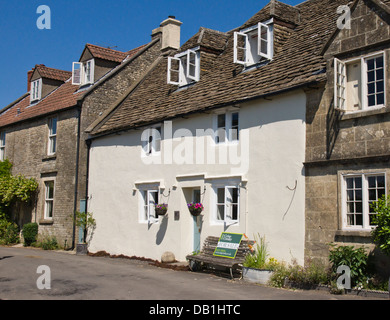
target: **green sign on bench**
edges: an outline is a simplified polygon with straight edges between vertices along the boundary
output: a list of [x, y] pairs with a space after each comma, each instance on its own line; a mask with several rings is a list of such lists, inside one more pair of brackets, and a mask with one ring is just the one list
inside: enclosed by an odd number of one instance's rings
[[243, 235], [244, 234], [230, 233], [223, 232], [220, 237], [216, 248], [213, 254], [215, 256], [224, 257], [234, 259], [237, 253], [237, 251], [240, 245]]

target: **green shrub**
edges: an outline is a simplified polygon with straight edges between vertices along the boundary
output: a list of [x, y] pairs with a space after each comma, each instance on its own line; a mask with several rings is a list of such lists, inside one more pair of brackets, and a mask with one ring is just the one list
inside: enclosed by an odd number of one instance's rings
[[23, 226], [23, 232], [22, 230], [24, 241], [24, 246], [29, 246], [36, 242], [38, 233], [38, 224], [36, 223], [28, 223]]
[[47, 236], [38, 242], [37, 246], [40, 247], [45, 250], [55, 250], [59, 249], [59, 245], [55, 236]]
[[311, 286], [328, 283], [328, 276], [329, 272], [327, 267], [319, 261], [315, 260], [308, 260], [304, 267], [294, 262], [290, 265], [280, 263], [274, 268], [274, 272], [271, 278], [270, 282], [272, 286], [279, 287], [283, 287], [286, 278], [297, 285], [304, 286]]
[[4, 245], [15, 244], [19, 242], [19, 231], [18, 226], [14, 223], [4, 218], [0, 218], [0, 244]]
[[377, 226], [372, 231], [372, 236], [375, 243], [386, 255], [390, 256], [390, 200], [390, 196], [386, 196], [384, 195], [381, 199], [371, 204], [371, 208], [373, 208], [377, 214], [373, 216], [373, 223]]
[[368, 255], [363, 247], [357, 248], [352, 247], [354, 246], [336, 246], [332, 244], [330, 246], [334, 248], [330, 250], [329, 260], [332, 264], [332, 268], [333, 276], [337, 275], [337, 267], [344, 265], [350, 267], [351, 283], [352, 287], [366, 282], [368, 277], [367, 267], [368, 265]]

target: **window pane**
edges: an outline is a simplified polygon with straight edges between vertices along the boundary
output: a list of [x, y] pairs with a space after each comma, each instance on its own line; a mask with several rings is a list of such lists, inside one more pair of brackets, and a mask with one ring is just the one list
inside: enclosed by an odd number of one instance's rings
[[384, 91], [384, 81], [378, 81], [376, 84], [376, 92], [378, 92], [379, 93]]
[[373, 70], [375, 67], [375, 59], [369, 59], [371, 60], [367, 60], [367, 70]]
[[371, 94], [375, 93], [375, 87], [376, 89], [375, 82], [372, 83], [368, 84], [368, 94]]
[[353, 189], [354, 185], [354, 179], [352, 178], [347, 178], [346, 181], [347, 185], [347, 189]]
[[369, 96], [368, 97], [368, 106], [375, 106], [376, 104], [376, 102], [375, 95], [371, 95]]
[[347, 193], [347, 201], [353, 201], [354, 199], [354, 191], [352, 190], [348, 190]]
[[383, 80], [384, 76], [383, 71], [383, 69], [379, 69], [377, 70], [376, 71], [376, 78], [377, 82], [379, 80]]
[[362, 187], [362, 179], [361, 177], [358, 177], [354, 178], [354, 185], [355, 189], [361, 189]]
[[224, 207], [226, 206], [222, 205], [217, 205], [217, 220], [224, 220]]
[[376, 58], [376, 68], [383, 68], [384, 64], [384, 61], [383, 56], [379, 56], [381, 57]]
[[384, 176], [378, 176], [376, 177], [377, 181], [377, 187], [380, 188], [384, 188], [385, 186], [385, 180]]
[[57, 118], [52, 118], [50, 121], [50, 134], [52, 135], [56, 135], [57, 131]]
[[218, 188], [217, 191], [217, 203], [220, 204], [224, 204], [225, 200], [225, 188]]
[[368, 178], [368, 187], [371, 188], [376, 188], [376, 185], [377, 177], [373, 176], [369, 177]]
[[364, 225], [363, 224], [363, 216], [360, 214], [356, 215], [355, 216], [355, 220], [356, 218], [355, 223], [355, 225], [360, 226]]
[[362, 202], [356, 202], [355, 205], [355, 212], [357, 213], [361, 213], [363, 212], [362, 207]]
[[226, 124], [225, 119], [225, 114], [220, 114], [222, 115], [218, 115], [218, 128], [225, 128]]
[[48, 218], [52, 218], [53, 216], [53, 201], [46, 201], [46, 211], [45, 211], [47, 219]]
[[376, 97], [377, 100], [376, 103], [378, 105], [384, 104], [384, 93], [379, 93], [381, 94], [377, 94]]
[[233, 204], [232, 207], [232, 220], [238, 220], [238, 206], [237, 204]]
[[374, 82], [375, 80], [375, 72], [373, 71], [371, 71], [367, 73], [367, 78], [368, 82]]
[[54, 182], [52, 181], [48, 182], [46, 182], [46, 199], [53, 199], [54, 193]]
[[376, 201], [377, 199], [377, 193], [376, 189], [370, 189], [369, 192], [369, 201]]

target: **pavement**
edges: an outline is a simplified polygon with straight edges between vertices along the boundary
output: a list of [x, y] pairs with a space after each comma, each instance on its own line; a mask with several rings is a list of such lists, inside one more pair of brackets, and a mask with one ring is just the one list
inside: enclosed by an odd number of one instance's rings
[[158, 267], [147, 261], [104, 257], [93, 257], [85, 255], [77, 255], [73, 252], [59, 251], [47, 251], [35, 248], [13, 247], [0, 246], [0, 300], [107, 300], [148, 301], [148, 308], [153, 304], [172, 301], [186, 301], [192, 303], [196, 301], [223, 301], [227, 303], [245, 303], [245, 301], [274, 300], [353, 300], [359, 302], [376, 299], [358, 296], [342, 295], [333, 295], [325, 291], [307, 290], [291, 290], [275, 288], [249, 283], [242, 280], [232, 280], [209, 273], [185, 271], [179, 271]]

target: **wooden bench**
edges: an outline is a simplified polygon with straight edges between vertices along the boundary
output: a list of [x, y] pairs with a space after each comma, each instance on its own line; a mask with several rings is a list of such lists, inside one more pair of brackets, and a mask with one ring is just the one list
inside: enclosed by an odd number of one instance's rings
[[214, 236], [210, 236], [205, 239], [204, 245], [200, 253], [192, 255], [187, 255], [186, 258], [189, 262], [190, 268], [192, 271], [196, 271], [200, 268], [207, 267], [207, 268], [216, 269], [216, 267], [230, 269], [230, 274], [233, 280], [233, 271], [242, 271], [242, 265], [245, 259], [245, 257], [250, 251], [249, 245], [253, 245], [255, 241], [246, 240], [242, 240], [241, 242], [235, 258], [229, 258], [214, 256], [213, 254], [218, 244], [219, 238]]

